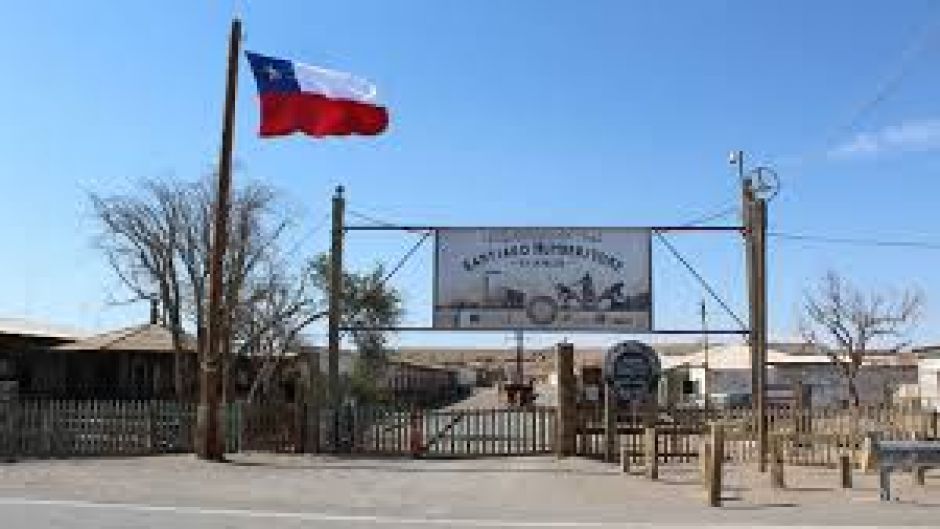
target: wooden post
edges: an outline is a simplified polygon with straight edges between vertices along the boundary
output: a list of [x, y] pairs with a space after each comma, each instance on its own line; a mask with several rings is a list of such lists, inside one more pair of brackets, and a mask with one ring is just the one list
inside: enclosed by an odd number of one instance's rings
[[644, 448], [645, 452], [646, 472], [647, 478], [651, 480], [658, 480], [658, 466], [657, 433], [655, 426], [652, 427], [647, 427], [645, 431]]
[[915, 465], [912, 469], [912, 473], [913, 481], [915, 486], [925, 486], [925, 476], [927, 467], [919, 465]]
[[804, 410], [806, 406], [804, 384], [800, 381], [798, 381], [793, 384], [794, 403], [793, 401], [792, 416], [793, 424], [792, 426], [794, 434], [797, 436], [802, 433], [804, 427], [803, 420]]
[[699, 468], [702, 480], [703, 483], [707, 483], [710, 478], [710, 458], [711, 454], [710, 447], [711, 446], [707, 438], [703, 435], [699, 444]]
[[754, 266], [755, 300], [757, 304], [755, 311], [756, 320], [752, 323], [755, 341], [753, 350], [756, 358], [758, 372], [757, 377], [758, 386], [755, 393], [757, 398], [756, 407], [758, 411], [757, 424], [758, 445], [759, 451], [759, 472], [765, 472], [768, 455], [768, 425], [766, 395], [767, 373], [767, 327], [766, 250], [767, 212], [765, 199], [759, 198], [754, 201], [754, 215], [751, 226], [753, 230], [754, 243]]
[[232, 21], [229, 43], [226, 91], [223, 119], [222, 142], [219, 161], [218, 185], [215, 209], [210, 265], [210, 285], [208, 315], [208, 340], [205, 357], [201, 359], [200, 398], [197, 414], [197, 436], [196, 451], [199, 458], [210, 460], [222, 460], [224, 452], [224, 439], [220, 432], [220, 422], [221, 414], [219, 409], [221, 393], [220, 369], [222, 344], [229, 340], [223, 331], [226, 312], [223, 300], [223, 266], [228, 236], [229, 211], [230, 207], [232, 155], [234, 138], [234, 119], [241, 33], [241, 21], [235, 17]]
[[617, 430], [617, 400], [613, 386], [610, 382], [605, 382], [604, 386], [605, 422], [605, 446], [604, 457], [605, 461], [609, 463], [614, 462], [617, 455], [617, 446], [619, 438]]
[[749, 314], [748, 342], [751, 362], [751, 401], [753, 420], [751, 427], [754, 434], [759, 435], [760, 412], [758, 398], [760, 384], [759, 379], [759, 352], [757, 348], [757, 310], [756, 261], [756, 255], [754, 231], [754, 194], [752, 180], [744, 176], [742, 152], [738, 151], [737, 164], [742, 183], [742, 200], [743, 232], [745, 248], [745, 264], [746, 282], [748, 294]]
[[556, 432], [557, 436], [556, 450], [558, 457], [565, 457], [574, 456], [576, 451], [577, 419], [577, 409], [576, 380], [574, 374], [574, 350], [572, 344], [566, 342], [557, 344], [556, 368], [557, 376], [557, 393], [558, 411]]
[[879, 468], [879, 496], [881, 501], [891, 501], [890, 484], [890, 470], [885, 467]]
[[853, 484], [851, 461], [851, 457], [847, 454], [842, 454], [839, 459], [839, 463], [841, 479], [841, 488], [852, 488]]
[[771, 455], [770, 459], [771, 465], [770, 471], [771, 479], [771, 487], [775, 489], [781, 489], [785, 488], [784, 466], [783, 439], [779, 436], [775, 436], [772, 441], [771, 446]]
[[877, 458], [877, 434], [874, 432], [869, 432], [866, 436], [863, 442], [863, 447], [860, 468], [862, 472], [867, 473], [876, 467], [878, 463]]
[[343, 186], [337, 186], [332, 202], [332, 223], [329, 280], [328, 337], [328, 359], [327, 392], [328, 404], [332, 412], [331, 431], [330, 437], [332, 450], [337, 450], [339, 443], [339, 417], [341, 398], [339, 387], [339, 368], [340, 334], [339, 327], [341, 323], [342, 307], [343, 271], [343, 248], [345, 199], [343, 195]]
[[306, 431], [307, 438], [304, 444], [307, 453], [318, 453], [320, 445], [321, 393], [317, 383], [321, 380], [320, 373], [320, 354], [311, 347], [308, 351], [308, 385], [306, 399]]
[[621, 444], [620, 449], [620, 466], [622, 474], [630, 474], [630, 450], [629, 446], [625, 444]]
[[724, 446], [724, 434], [722, 424], [713, 423], [711, 428], [710, 451], [708, 461], [708, 500], [709, 506], [716, 507], [721, 507], [722, 473], [724, 454], [723, 448]]

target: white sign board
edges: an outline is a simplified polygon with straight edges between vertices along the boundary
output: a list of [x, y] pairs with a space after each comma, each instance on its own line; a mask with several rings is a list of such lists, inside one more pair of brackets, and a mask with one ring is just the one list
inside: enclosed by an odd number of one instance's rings
[[435, 281], [433, 324], [436, 328], [494, 329], [607, 330], [618, 332], [642, 332], [652, 330], [650, 251], [651, 239], [649, 229], [618, 228], [448, 228], [437, 230], [436, 237]]

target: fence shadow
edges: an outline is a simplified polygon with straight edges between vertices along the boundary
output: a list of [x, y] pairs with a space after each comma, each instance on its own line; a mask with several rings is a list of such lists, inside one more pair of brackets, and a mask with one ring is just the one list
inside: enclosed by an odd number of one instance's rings
[[415, 461], [409, 458], [376, 460], [390, 463], [388, 464], [370, 464], [364, 460], [361, 464], [344, 463], [340, 464], [322, 463], [306, 463], [288, 464], [272, 462], [228, 460], [226, 464], [238, 467], [267, 468], [271, 469], [304, 471], [317, 470], [362, 470], [380, 472], [410, 474], [432, 473], [481, 474], [570, 474], [586, 476], [608, 476], [617, 475], [617, 472], [583, 469], [555, 468], [496, 468], [446, 467], [442, 468], [426, 467], [412, 467], [396, 466], [391, 462], [398, 461]]

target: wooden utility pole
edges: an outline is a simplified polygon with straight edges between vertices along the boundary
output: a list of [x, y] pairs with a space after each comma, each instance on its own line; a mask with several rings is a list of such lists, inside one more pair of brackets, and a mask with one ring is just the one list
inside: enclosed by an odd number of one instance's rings
[[332, 223], [329, 280], [328, 342], [327, 400], [334, 418], [331, 429], [331, 441], [332, 449], [336, 450], [339, 443], [338, 421], [341, 398], [339, 386], [339, 378], [340, 328], [342, 311], [344, 218], [345, 202], [343, 186], [337, 186], [332, 201]]
[[758, 197], [753, 204], [752, 235], [754, 239], [754, 252], [755, 300], [756, 304], [755, 313], [755, 319], [751, 325], [754, 337], [752, 343], [752, 350], [756, 358], [757, 370], [756, 406], [758, 413], [758, 419], [759, 469], [761, 473], [766, 470], [769, 448], [768, 444], [766, 391], [767, 379], [767, 340], [766, 267], [766, 200]]
[[749, 331], [748, 335], [751, 358], [752, 406], [754, 418], [753, 430], [757, 438], [759, 455], [758, 460], [759, 472], [765, 472], [769, 449], [766, 427], [766, 355], [767, 333], [766, 296], [766, 199], [757, 197], [753, 181], [749, 176], [745, 176], [743, 152], [737, 150], [732, 160], [737, 165], [739, 177], [742, 183], [742, 209], [745, 245], [746, 274], [747, 278], [749, 306]]
[[201, 360], [200, 399], [197, 411], [196, 451], [199, 458], [210, 460], [222, 460], [224, 452], [224, 441], [220, 426], [220, 374], [222, 344], [229, 339], [225, 331], [229, 327], [224, 324], [226, 312], [223, 297], [224, 282], [223, 277], [229, 218], [235, 106], [241, 33], [241, 21], [237, 18], [232, 20], [229, 44], [225, 103], [223, 117], [222, 142], [220, 153], [210, 266], [210, 284], [208, 318], [208, 340], [205, 355]]

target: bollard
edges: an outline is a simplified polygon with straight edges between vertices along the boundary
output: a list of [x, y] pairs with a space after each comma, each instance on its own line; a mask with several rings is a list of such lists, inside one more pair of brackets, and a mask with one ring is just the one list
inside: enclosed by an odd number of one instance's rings
[[709, 477], [709, 470], [710, 464], [709, 460], [710, 454], [710, 445], [707, 439], [702, 439], [699, 444], [699, 466], [702, 482], [707, 484]]
[[621, 472], [625, 474], [630, 474], [630, 451], [626, 445], [621, 445], [620, 450], [620, 454]]
[[722, 472], [724, 453], [723, 449], [724, 443], [723, 427], [719, 424], [712, 424], [711, 429], [711, 437], [709, 445], [708, 470], [708, 502], [711, 507], [721, 507]]
[[772, 442], [771, 447], [771, 471], [770, 475], [771, 479], [771, 487], [775, 489], [785, 489], [784, 470], [783, 443], [781, 437], [775, 437]]
[[656, 427], [648, 427], [645, 431], [644, 447], [645, 451], [646, 469], [646, 474], [649, 480], [658, 480], [658, 458], [656, 432]]
[[875, 469], [878, 466], [876, 446], [877, 447], [878, 434], [875, 432], [868, 432], [863, 442], [863, 446], [861, 462], [861, 471], [867, 473]]
[[841, 488], [848, 489], [853, 487], [852, 471], [850, 457], [847, 453], [840, 456], [839, 463], [841, 478]]
[[890, 473], [889, 469], [883, 467], [879, 469], [879, 496], [881, 501], [891, 501], [890, 480]]

